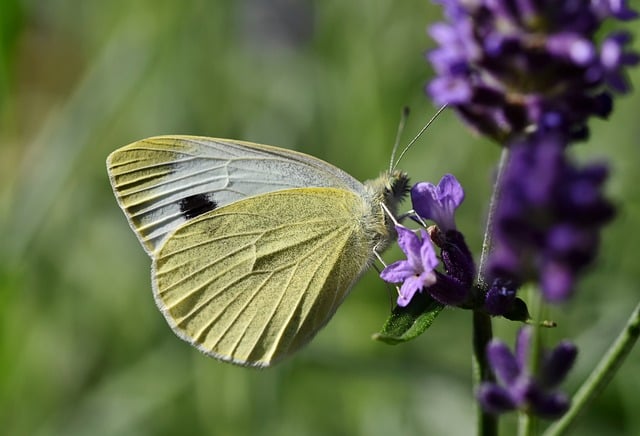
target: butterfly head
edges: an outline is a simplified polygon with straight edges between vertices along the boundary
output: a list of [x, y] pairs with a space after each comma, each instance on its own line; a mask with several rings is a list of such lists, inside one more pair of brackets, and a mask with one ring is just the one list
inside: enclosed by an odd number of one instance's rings
[[372, 216], [375, 222], [371, 226], [377, 235], [377, 251], [382, 252], [396, 236], [394, 219], [383, 209], [386, 209], [393, 217], [397, 216], [398, 204], [406, 197], [410, 190], [410, 183], [407, 173], [397, 170], [392, 171], [382, 173], [378, 178], [365, 182], [366, 188], [370, 195], [371, 204], [374, 212]]
[[396, 206], [407, 196], [410, 191], [410, 182], [407, 173], [398, 170], [394, 170], [390, 173], [386, 173], [381, 176], [384, 182], [383, 198], [382, 201], [388, 206]]

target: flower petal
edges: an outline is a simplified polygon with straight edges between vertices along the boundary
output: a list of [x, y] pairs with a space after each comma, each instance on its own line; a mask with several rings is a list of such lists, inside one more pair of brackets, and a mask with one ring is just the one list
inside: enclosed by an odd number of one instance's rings
[[528, 367], [529, 361], [529, 351], [531, 347], [531, 343], [533, 331], [532, 327], [526, 326], [521, 328], [518, 332], [516, 339], [515, 352], [516, 359], [520, 368], [524, 368]]
[[409, 277], [415, 275], [415, 272], [413, 268], [407, 260], [401, 260], [391, 264], [384, 268], [380, 274], [380, 277], [385, 281], [389, 283], [400, 283], [404, 281]]
[[511, 396], [508, 390], [494, 383], [483, 383], [479, 388], [477, 394], [478, 400], [485, 411], [496, 414], [502, 413], [513, 410], [517, 407], [517, 405]]
[[568, 341], [563, 341], [554, 348], [545, 358], [541, 367], [540, 371], [542, 382], [548, 387], [554, 387], [562, 382], [573, 365], [577, 356], [578, 349], [574, 344]]
[[569, 397], [562, 393], [554, 393], [548, 394], [538, 390], [531, 390], [528, 400], [532, 410], [538, 416], [549, 419], [556, 419], [562, 416], [568, 409], [570, 405]]
[[508, 386], [514, 383], [520, 375], [522, 371], [522, 368], [511, 351], [506, 344], [494, 338], [487, 346], [487, 358], [498, 380]]
[[435, 273], [433, 273], [436, 278], [435, 283], [427, 288], [428, 292], [432, 298], [445, 305], [452, 306], [457, 306], [464, 302], [468, 297], [470, 292], [469, 287], [464, 285], [458, 280], [446, 275]]
[[485, 310], [492, 316], [503, 315], [509, 311], [513, 306], [516, 296], [516, 290], [514, 285], [510, 282], [497, 279], [492, 284], [485, 297]]
[[427, 182], [420, 182], [413, 186], [411, 190], [411, 196], [413, 207], [417, 214], [423, 218], [434, 221], [443, 231], [455, 230], [455, 210], [460, 205], [464, 198], [464, 192], [461, 186], [455, 177], [449, 173], [442, 177], [442, 178], [437, 186]]
[[457, 179], [451, 174], [445, 174], [441, 179], [438, 185], [438, 190], [440, 194], [441, 199], [447, 198], [452, 204], [454, 208], [459, 207], [463, 201], [465, 196], [464, 191], [461, 185]]
[[408, 262], [415, 268], [420, 264], [420, 254], [422, 242], [418, 236], [411, 230], [403, 226], [397, 225], [396, 230], [398, 234], [398, 244], [407, 257]]
[[420, 250], [420, 257], [422, 266], [425, 271], [432, 271], [437, 266], [439, 262], [434, 248], [430, 241], [430, 238], [426, 231], [421, 229], [422, 244]]
[[554, 303], [559, 303], [567, 300], [573, 293], [575, 280], [575, 276], [572, 272], [570, 266], [557, 262], [546, 262], [542, 268], [541, 285], [542, 292], [547, 301]]
[[400, 289], [400, 293], [397, 299], [398, 306], [404, 307], [409, 304], [415, 293], [422, 289], [424, 286], [423, 280], [419, 276], [414, 276], [406, 279], [403, 283]]

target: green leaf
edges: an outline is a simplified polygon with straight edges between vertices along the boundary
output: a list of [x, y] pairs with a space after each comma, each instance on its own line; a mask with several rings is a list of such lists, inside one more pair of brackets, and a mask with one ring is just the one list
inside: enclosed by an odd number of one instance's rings
[[396, 306], [387, 320], [379, 333], [375, 333], [372, 337], [373, 339], [393, 345], [414, 339], [426, 331], [431, 325], [444, 307], [444, 305], [438, 302], [425, 293], [416, 293], [407, 307]]

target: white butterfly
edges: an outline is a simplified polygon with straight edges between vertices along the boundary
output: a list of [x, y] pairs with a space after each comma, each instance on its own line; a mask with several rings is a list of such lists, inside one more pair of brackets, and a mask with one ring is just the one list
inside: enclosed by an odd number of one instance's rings
[[108, 157], [107, 166], [114, 193], [132, 228], [152, 260], [152, 282], [156, 303], [177, 335], [210, 356], [242, 365], [268, 366], [302, 347], [326, 324], [362, 273], [370, 266], [376, 254], [385, 249], [395, 237], [393, 222], [384, 207], [392, 214], [407, 191], [408, 176], [400, 171], [386, 172], [373, 181], [361, 183], [342, 170], [312, 156], [280, 148], [232, 140], [184, 136], [164, 136], [137, 141], [114, 152]]

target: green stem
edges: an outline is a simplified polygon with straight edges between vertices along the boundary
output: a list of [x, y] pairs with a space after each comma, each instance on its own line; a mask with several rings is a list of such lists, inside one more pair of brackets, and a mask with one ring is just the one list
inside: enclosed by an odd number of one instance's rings
[[[493, 375], [486, 358], [486, 347], [488, 343], [492, 338], [492, 326], [490, 316], [479, 311], [473, 311], [473, 348], [474, 352], [473, 359], [473, 364], [474, 380], [476, 389], [482, 381], [494, 381]], [[477, 427], [479, 436], [497, 436], [498, 422], [497, 416], [483, 411], [482, 407], [477, 407]]]
[[606, 387], [620, 367], [640, 336], [640, 302], [634, 310], [628, 320], [624, 328], [610, 347], [597, 366], [573, 397], [571, 407], [563, 417], [548, 428], [544, 435], [547, 436], [554, 436], [563, 434], [569, 427], [590, 401], [594, 398]]
[[533, 423], [534, 419], [530, 414], [524, 411], [518, 411], [518, 436], [528, 436], [532, 435], [533, 427]]
[[486, 291], [488, 285], [486, 282], [486, 270], [488, 257], [493, 247], [493, 238], [495, 214], [497, 203], [502, 187], [502, 182], [509, 154], [509, 148], [503, 147], [498, 166], [498, 170], [494, 187], [490, 201], [481, 254], [478, 272], [478, 286]]
[[[527, 288], [528, 297], [527, 299], [530, 303], [530, 308], [533, 315], [534, 322], [528, 361], [528, 367], [531, 374], [538, 374], [542, 350], [542, 340], [541, 336], [542, 332], [540, 320], [545, 319], [546, 310], [542, 299], [540, 290], [532, 287]], [[535, 434], [538, 427], [538, 418], [527, 411], [519, 411], [518, 430], [518, 436], [531, 436]]]
[[[486, 354], [487, 345], [493, 336], [491, 319], [489, 315], [478, 310], [473, 310], [473, 366], [474, 384], [476, 388], [484, 381], [493, 381], [494, 377], [488, 365]], [[486, 274], [487, 260], [493, 244], [493, 230], [496, 206], [500, 194], [503, 176], [508, 156], [508, 150], [503, 148], [498, 167], [498, 172], [489, 207], [477, 280], [479, 288], [486, 292], [488, 285], [486, 281]], [[498, 431], [498, 421], [497, 416], [483, 411], [481, 407], [477, 407], [477, 435], [482, 436], [496, 436]]]

